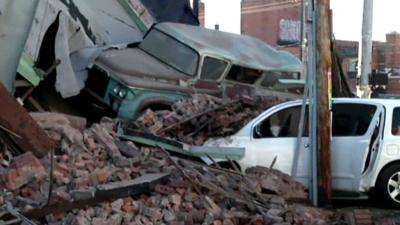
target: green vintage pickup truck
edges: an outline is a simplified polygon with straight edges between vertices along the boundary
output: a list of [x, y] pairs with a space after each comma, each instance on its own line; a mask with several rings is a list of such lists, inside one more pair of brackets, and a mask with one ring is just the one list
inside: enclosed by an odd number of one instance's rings
[[[19, 66], [17, 79], [15, 84], [17, 88], [16, 96], [23, 102], [34, 106], [34, 110], [54, 110], [50, 108], [42, 108], [38, 101], [29, 97], [33, 93], [42, 91], [40, 103], [47, 102], [58, 104], [77, 95], [79, 99], [85, 99], [84, 104], [80, 103], [80, 108], [91, 108], [103, 115], [108, 113], [126, 119], [133, 119], [147, 109], [168, 109], [173, 103], [194, 93], [203, 93], [225, 98], [234, 99], [242, 96], [277, 95], [292, 99], [299, 98], [305, 83], [298, 79], [304, 65], [294, 56], [289, 53], [275, 50], [260, 40], [248, 36], [232, 34], [189, 25], [173, 23], [161, 23], [151, 26], [154, 22], [150, 16], [138, 13], [140, 1], [133, 1], [122, 0], [115, 2], [100, 0], [95, 4], [81, 0], [67, 1], [40, 1], [35, 14], [36, 19], [32, 26]], [[107, 9], [110, 14], [82, 13], [89, 9], [94, 10]], [[57, 98], [50, 97], [47, 91], [53, 88]], [[46, 84], [49, 77], [54, 77], [51, 85]]]
[[168, 109], [173, 103], [194, 93], [203, 93], [225, 98], [233, 99], [245, 96], [249, 97], [278, 95], [290, 99], [297, 99], [303, 90], [304, 82], [297, 79], [303, 68], [303, 64], [293, 55], [287, 52], [277, 51], [265, 43], [255, 38], [247, 36], [206, 29], [201, 27], [175, 23], [159, 23], [151, 28], [141, 43], [133, 45], [123, 49], [107, 49], [97, 58], [89, 72], [89, 77], [86, 88], [98, 99], [102, 99], [104, 103], [117, 113], [120, 118], [132, 119], [148, 108], [155, 110], [162, 109]]

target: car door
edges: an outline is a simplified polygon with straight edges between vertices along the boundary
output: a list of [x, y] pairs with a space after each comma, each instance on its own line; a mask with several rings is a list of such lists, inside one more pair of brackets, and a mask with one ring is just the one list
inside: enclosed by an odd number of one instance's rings
[[333, 189], [337, 191], [352, 192], [356, 193], [360, 191], [360, 183], [363, 172], [367, 170], [371, 160], [371, 149], [378, 137], [383, 126], [379, 126], [382, 121], [381, 116], [384, 109], [382, 105], [376, 104], [334, 102], [332, 112], [332, 161], [332, 181]]
[[[246, 148], [246, 156], [241, 160], [241, 164], [254, 166], [256, 165], [270, 167], [275, 160], [274, 169], [290, 174], [292, 169], [293, 159], [297, 143], [297, 139], [301, 108], [301, 104], [297, 104], [278, 109], [253, 123], [250, 140]], [[307, 179], [309, 172], [308, 132], [305, 125], [305, 129], [299, 154], [299, 161], [296, 179], [305, 185], [308, 185]], [[307, 125], [307, 118], [305, 123]]]

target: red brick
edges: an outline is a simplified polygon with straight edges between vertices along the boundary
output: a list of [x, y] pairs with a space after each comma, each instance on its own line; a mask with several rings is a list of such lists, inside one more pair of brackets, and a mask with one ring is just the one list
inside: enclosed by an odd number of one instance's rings
[[165, 185], [157, 184], [155, 187], [155, 191], [159, 193], [164, 194], [166, 195], [171, 194], [175, 192], [175, 190], [169, 186]]
[[173, 195], [169, 195], [169, 200], [172, 204], [177, 205], [179, 206], [181, 203], [182, 199], [180, 195], [178, 194], [171, 194]]
[[76, 189], [78, 189], [86, 187], [91, 186], [92, 183], [91, 176], [87, 175], [89, 176], [83, 176], [78, 178], [74, 180], [74, 185]]
[[107, 167], [102, 168], [104, 169], [96, 169], [95, 171], [97, 178], [98, 183], [102, 184], [108, 182], [108, 181], [112, 174], [112, 172], [111, 168]]
[[191, 211], [194, 207], [192, 202], [184, 202], [183, 204], [182, 202], [182, 207], [187, 211]]
[[222, 221], [218, 220], [215, 220], [213, 223], [213, 225], [223, 225]]
[[43, 179], [43, 178], [47, 176], [45, 169], [41, 163], [30, 151], [19, 156], [15, 157], [12, 161], [10, 165], [10, 169], [5, 170], [0, 173], [0, 179], [3, 184], [10, 190], [15, 190], [33, 181], [39, 181]]

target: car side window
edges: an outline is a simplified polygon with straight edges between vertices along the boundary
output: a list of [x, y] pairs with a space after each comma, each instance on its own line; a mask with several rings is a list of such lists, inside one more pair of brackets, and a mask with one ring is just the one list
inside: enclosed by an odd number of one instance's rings
[[[298, 128], [300, 121], [301, 110], [301, 106], [295, 106], [297, 107], [292, 107], [284, 109], [270, 116], [255, 126], [253, 133], [253, 137], [257, 139], [264, 138], [276, 138], [293, 137], [297, 137], [298, 133]], [[308, 136], [308, 128], [307, 124], [308, 122], [307, 117], [308, 113], [306, 111], [306, 116], [304, 129], [303, 136]]]
[[332, 113], [332, 136], [363, 136], [367, 131], [370, 125], [372, 119], [377, 109], [377, 107], [373, 105], [364, 104], [344, 103], [333, 104]]
[[209, 57], [208, 56], [204, 58], [200, 79], [207, 80], [217, 80], [221, 77], [227, 66], [227, 62], [215, 58]]
[[248, 84], [253, 84], [262, 76], [263, 72], [264, 71], [261, 71], [249, 68], [242, 67], [237, 65], [233, 65], [230, 70], [226, 77], [227, 80], [229, 80], [243, 83]]
[[400, 108], [398, 107], [396, 108], [394, 108], [392, 118], [393, 118], [392, 121], [392, 134], [396, 136], [400, 136]]

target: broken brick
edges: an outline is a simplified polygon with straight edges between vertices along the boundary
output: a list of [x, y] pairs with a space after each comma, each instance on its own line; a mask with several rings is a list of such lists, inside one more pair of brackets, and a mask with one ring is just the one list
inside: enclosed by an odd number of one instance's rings
[[171, 203], [179, 206], [181, 203], [182, 199], [180, 195], [176, 194], [172, 194], [170, 195], [169, 196], [169, 200]]
[[171, 187], [166, 185], [157, 184], [155, 187], [155, 191], [162, 194], [171, 194], [175, 192], [174, 188]]
[[47, 176], [45, 169], [41, 163], [31, 152], [28, 152], [14, 158], [10, 164], [10, 168], [0, 171], [0, 181], [4, 184], [7, 189], [11, 190], [15, 190], [30, 182], [34, 181], [39, 181]]

